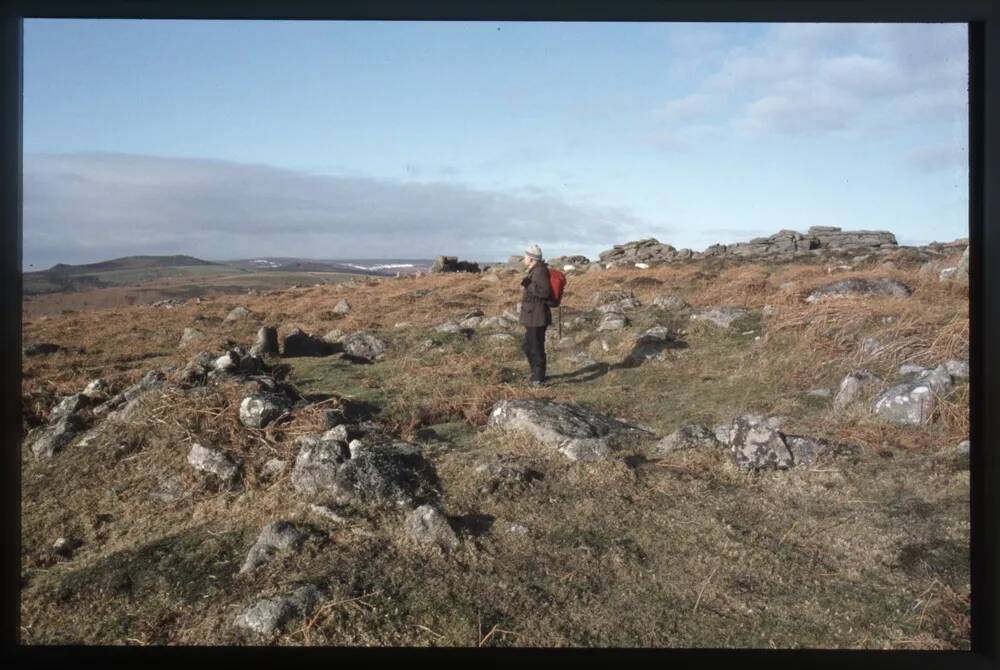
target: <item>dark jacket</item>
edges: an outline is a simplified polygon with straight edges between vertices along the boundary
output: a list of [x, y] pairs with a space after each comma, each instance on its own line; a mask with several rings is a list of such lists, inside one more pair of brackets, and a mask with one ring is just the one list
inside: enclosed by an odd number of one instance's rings
[[523, 290], [520, 318], [520, 323], [526, 326], [538, 327], [551, 325], [552, 319], [550, 307], [545, 303], [551, 296], [551, 285], [550, 285], [547, 265], [542, 261], [538, 261], [529, 272], [530, 282]]

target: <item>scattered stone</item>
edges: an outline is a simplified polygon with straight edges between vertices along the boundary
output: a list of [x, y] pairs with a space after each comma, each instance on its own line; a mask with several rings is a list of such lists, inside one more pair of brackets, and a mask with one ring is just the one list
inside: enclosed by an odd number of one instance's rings
[[285, 396], [271, 393], [265, 393], [249, 396], [243, 399], [239, 408], [239, 419], [244, 426], [261, 429], [290, 409], [291, 404]]
[[306, 333], [300, 329], [296, 328], [284, 337], [281, 355], [285, 357], [317, 357], [326, 356], [332, 353], [332, 349], [330, 345], [322, 339]]
[[350, 442], [350, 432], [347, 425], [341, 423], [326, 431], [321, 438], [324, 441], [329, 441]]
[[882, 382], [881, 378], [875, 375], [867, 369], [861, 369], [852, 372], [845, 376], [841, 383], [837, 394], [833, 402], [833, 407], [838, 410], [843, 409], [860, 397], [863, 391], [874, 384], [878, 384]]
[[928, 369], [923, 366], [911, 363], [907, 363], [900, 366], [897, 371], [900, 376], [913, 376], [925, 373]]
[[515, 523], [508, 523], [506, 527], [506, 531], [511, 534], [522, 535], [527, 535], [529, 531], [527, 527], [521, 524]]
[[652, 303], [655, 306], [668, 311], [679, 311], [685, 309], [690, 306], [683, 298], [676, 294], [662, 294], [655, 297]]
[[181, 370], [178, 375], [178, 382], [185, 386], [191, 386], [203, 383], [206, 379], [209, 372], [212, 368], [214, 360], [209, 352], [202, 351], [198, 354], [187, 363]]
[[345, 336], [344, 330], [336, 329], [332, 329], [324, 335], [321, 339], [328, 344], [334, 345], [335, 344], [340, 344]]
[[262, 530], [255, 543], [249, 551], [245, 561], [238, 573], [243, 574], [252, 571], [261, 565], [272, 560], [279, 551], [297, 548], [305, 538], [305, 534], [292, 523], [285, 521], [278, 521], [266, 525]]
[[54, 343], [42, 342], [44, 343], [36, 343], [28, 345], [23, 348], [23, 354], [26, 356], [35, 356], [52, 354], [60, 350], [63, 348]]
[[68, 558], [71, 554], [84, 543], [80, 540], [76, 538], [58, 537], [52, 545], [52, 551], [57, 555]]
[[870, 357], [876, 356], [883, 349], [883, 345], [876, 339], [872, 337], [865, 337], [859, 345], [860, 352], [864, 355]]
[[266, 480], [274, 480], [280, 477], [287, 468], [287, 461], [277, 458], [273, 458], [264, 463], [261, 470], [261, 477]]
[[948, 267], [942, 268], [939, 272], [939, 281], [947, 281], [952, 279], [956, 276], [957, 268], [955, 267]]
[[307, 507], [312, 513], [324, 519], [335, 523], [342, 524], [346, 523], [348, 520], [341, 516], [328, 506], [315, 504], [311, 504]]
[[600, 332], [611, 331], [624, 329], [628, 324], [628, 319], [623, 313], [617, 312], [608, 312], [603, 315], [596, 330]]
[[291, 479], [294, 490], [304, 496], [319, 496], [336, 490], [336, 477], [339, 466], [349, 457], [345, 452], [344, 445], [315, 437], [306, 436], [298, 438], [296, 445], [299, 449]]
[[439, 511], [432, 506], [425, 504], [415, 509], [406, 517], [405, 526], [407, 534], [410, 538], [419, 544], [426, 545], [436, 545], [445, 549], [452, 549], [458, 547], [459, 541], [457, 536], [449, 524], [447, 518]]
[[737, 321], [749, 315], [749, 310], [735, 307], [718, 307], [693, 314], [690, 318], [693, 320], [701, 320], [706, 321], [721, 328], [730, 328]]
[[471, 316], [459, 321], [458, 326], [462, 329], [473, 329], [479, 326], [485, 319], [481, 316]]
[[279, 351], [277, 333], [277, 328], [270, 326], [263, 326], [258, 330], [255, 342], [250, 349], [250, 355], [255, 356], [278, 355]]
[[754, 423], [745, 416], [738, 416], [732, 423], [729, 444], [735, 464], [742, 469], [787, 469], [793, 465], [793, 457], [780, 432], [762, 422]]
[[182, 497], [184, 492], [183, 487], [183, 481], [181, 475], [173, 474], [165, 477], [160, 480], [156, 488], [149, 493], [149, 497], [162, 503], [170, 503], [174, 502]]
[[475, 468], [475, 473], [480, 477], [486, 480], [484, 485], [479, 488], [479, 492], [483, 494], [490, 494], [502, 487], [518, 489], [541, 477], [540, 473], [522, 466], [500, 464], [496, 463], [483, 463]]
[[969, 274], [970, 251], [970, 247], [967, 246], [963, 252], [956, 267], [955, 278], [968, 280]]
[[505, 343], [516, 342], [518, 338], [511, 334], [507, 333], [493, 333], [488, 336], [488, 340], [495, 342], [500, 342]]
[[194, 328], [186, 327], [183, 331], [178, 347], [184, 347], [193, 342], [201, 339], [205, 337], [204, 333]]
[[633, 364], [639, 364], [651, 359], [661, 360], [665, 357], [663, 352], [675, 341], [671, 330], [663, 326], [657, 326], [649, 329], [639, 336], [626, 358], [626, 362]]
[[214, 360], [212, 364], [213, 369], [220, 372], [231, 372], [239, 370], [241, 361], [239, 353], [232, 349]]
[[351, 335], [343, 341], [344, 350], [347, 354], [368, 360], [373, 361], [384, 355], [387, 350], [387, 343], [375, 335], [363, 332], [359, 332]]
[[488, 425], [505, 431], [526, 432], [543, 444], [556, 450], [571, 460], [603, 460], [610, 456], [612, 445], [616, 439], [627, 434], [649, 434], [645, 429], [577, 406], [561, 404], [546, 400], [523, 399], [519, 400], [502, 400], [494, 405], [489, 418]]
[[793, 458], [793, 463], [807, 465], [812, 463], [817, 455], [827, 449], [829, 445], [823, 440], [811, 437], [790, 435], [784, 435], [784, 441]]
[[828, 388], [815, 388], [807, 391], [806, 395], [812, 397], [830, 398], [833, 394], [832, 390]]
[[110, 386], [107, 381], [102, 378], [97, 378], [88, 383], [82, 392], [83, 396], [92, 401], [98, 402], [106, 399], [110, 392]]
[[236, 618], [234, 625], [262, 636], [270, 636], [276, 634], [288, 623], [297, 617], [305, 617], [310, 613], [321, 597], [320, 591], [312, 584], [300, 587], [288, 594], [278, 597], [259, 600]]
[[346, 298], [341, 298], [332, 311], [338, 315], [344, 315], [348, 314], [352, 310]]
[[908, 425], [919, 425], [929, 421], [937, 403], [937, 396], [947, 391], [952, 386], [952, 381], [946, 370], [942, 366], [926, 372], [917, 380], [897, 385], [885, 391], [876, 397], [871, 410], [878, 416], [893, 423]]
[[951, 359], [944, 362], [943, 365], [945, 369], [950, 375], [956, 379], [970, 379], [970, 371], [969, 362], [966, 360]]
[[896, 280], [888, 278], [851, 278], [832, 283], [816, 289], [809, 294], [805, 300], [809, 303], [815, 303], [826, 298], [839, 298], [870, 295], [898, 297], [909, 297], [913, 291], [907, 286]]
[[598, 312], [603, 313], [623, 313], [627, 310], [635, 309], [641, 306], [641, 303], [633, 297], [625, 297], [621, 299], [600, 305], [597, 308]]
[[69, 444], [76, 435], [84, 429], [84, 424], [81, 418], [75, 414], [70, 414], [59, 417], [56, 422], [41, 429], [38, 435], [30, 444], [30, 448], [36, 459], [49, 458]]
[[446, 322], [432, 328], [435, 332], [446, 333], [457, 333], [461, 332], [462, 328], [457, 323], [453, 322]]
[[674, 451], [695, 448], [718, 448], [722, 446], [713, 431], [702, 425], [696, 424], [690, 424], [684, 426], [656, 443], [652, 449], [657, 453], [664, 454]]
[[239, 468], [227, 454], [219, 449], [207, 448], [197, 443], [193, 443], [186, 461], [197, 470], [211, 474], [228, 484], [233, 484], [237, 477]]
[[249, 310], [242, 306], [237, 306], [225, 317], [224, 322], [227, 323], [247, 318], [250, 314]]
[[77, 412], [83, 408], [88, 404], [88, 398], [81, 393], [77, 393], [63, 398], [50, 412], [49, 417], [49, 422], [55, 422], [64, 417]]

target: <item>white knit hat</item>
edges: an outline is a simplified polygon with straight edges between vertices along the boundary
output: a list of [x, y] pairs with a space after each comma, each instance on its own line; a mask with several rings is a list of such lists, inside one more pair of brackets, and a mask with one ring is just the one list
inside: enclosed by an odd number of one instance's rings
[[532, 244], [525, 250], [525, 255], [531, 258], [538, 260], [542, 260], [542, 251], [538, 244]]

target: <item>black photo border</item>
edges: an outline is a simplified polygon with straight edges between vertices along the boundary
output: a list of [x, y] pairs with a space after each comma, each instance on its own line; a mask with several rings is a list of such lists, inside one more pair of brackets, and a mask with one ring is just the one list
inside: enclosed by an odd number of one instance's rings
[[[316, 661], [335, 656], [337, 662], [414, 660], [504, 664], [529, 660], [545, 662], [675, 664], [745, 664], [773, 668], [909, 668], [914, 667], [987, 668], [1000, 666], [998, 651], [997, 511], [998, 461], [996, 449], [1000, 444], [1000, 350], [989, 344], [1000, 344], [1000, 266], [986, 262], [1000, 259], [1000, 14], [992, 0], [921, 1], [891, 0], [707, 0], [699, 1], [641, 0], [520, 0], [485, 2], [449, 0], [349, 0], [334, 2], [306, 1], [160, 0], [10, 0], [0, 8], [0, 271], [0, 431], [4, 479], [4, 591], [3, 628], [5, 661], [34, 666], [106, 660], [134, 663], [162, 659], [168, 662]], [[823, 22], [955, 22], [969, 25], [969, 154], [971, 491], [972, 651], [765, 650], [751, 649], [489, 649], [198, 647], [143, 647], [19, 646], [20, 526], [20, 489], [22, 237], [23, 20], [35, 18], [259, 19], [344, 20]]]

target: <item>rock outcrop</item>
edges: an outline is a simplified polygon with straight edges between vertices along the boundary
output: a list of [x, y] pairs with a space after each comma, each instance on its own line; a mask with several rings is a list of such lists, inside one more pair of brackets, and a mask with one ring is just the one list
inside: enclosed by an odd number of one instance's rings
[[478, 263], [466, 261], [460, 261], [457, 257], [451, 256], [438, 256], [433, 263], [430, 269], [431, 273], [467, 272], [474, 273], [480, 273], [480, 268]]

